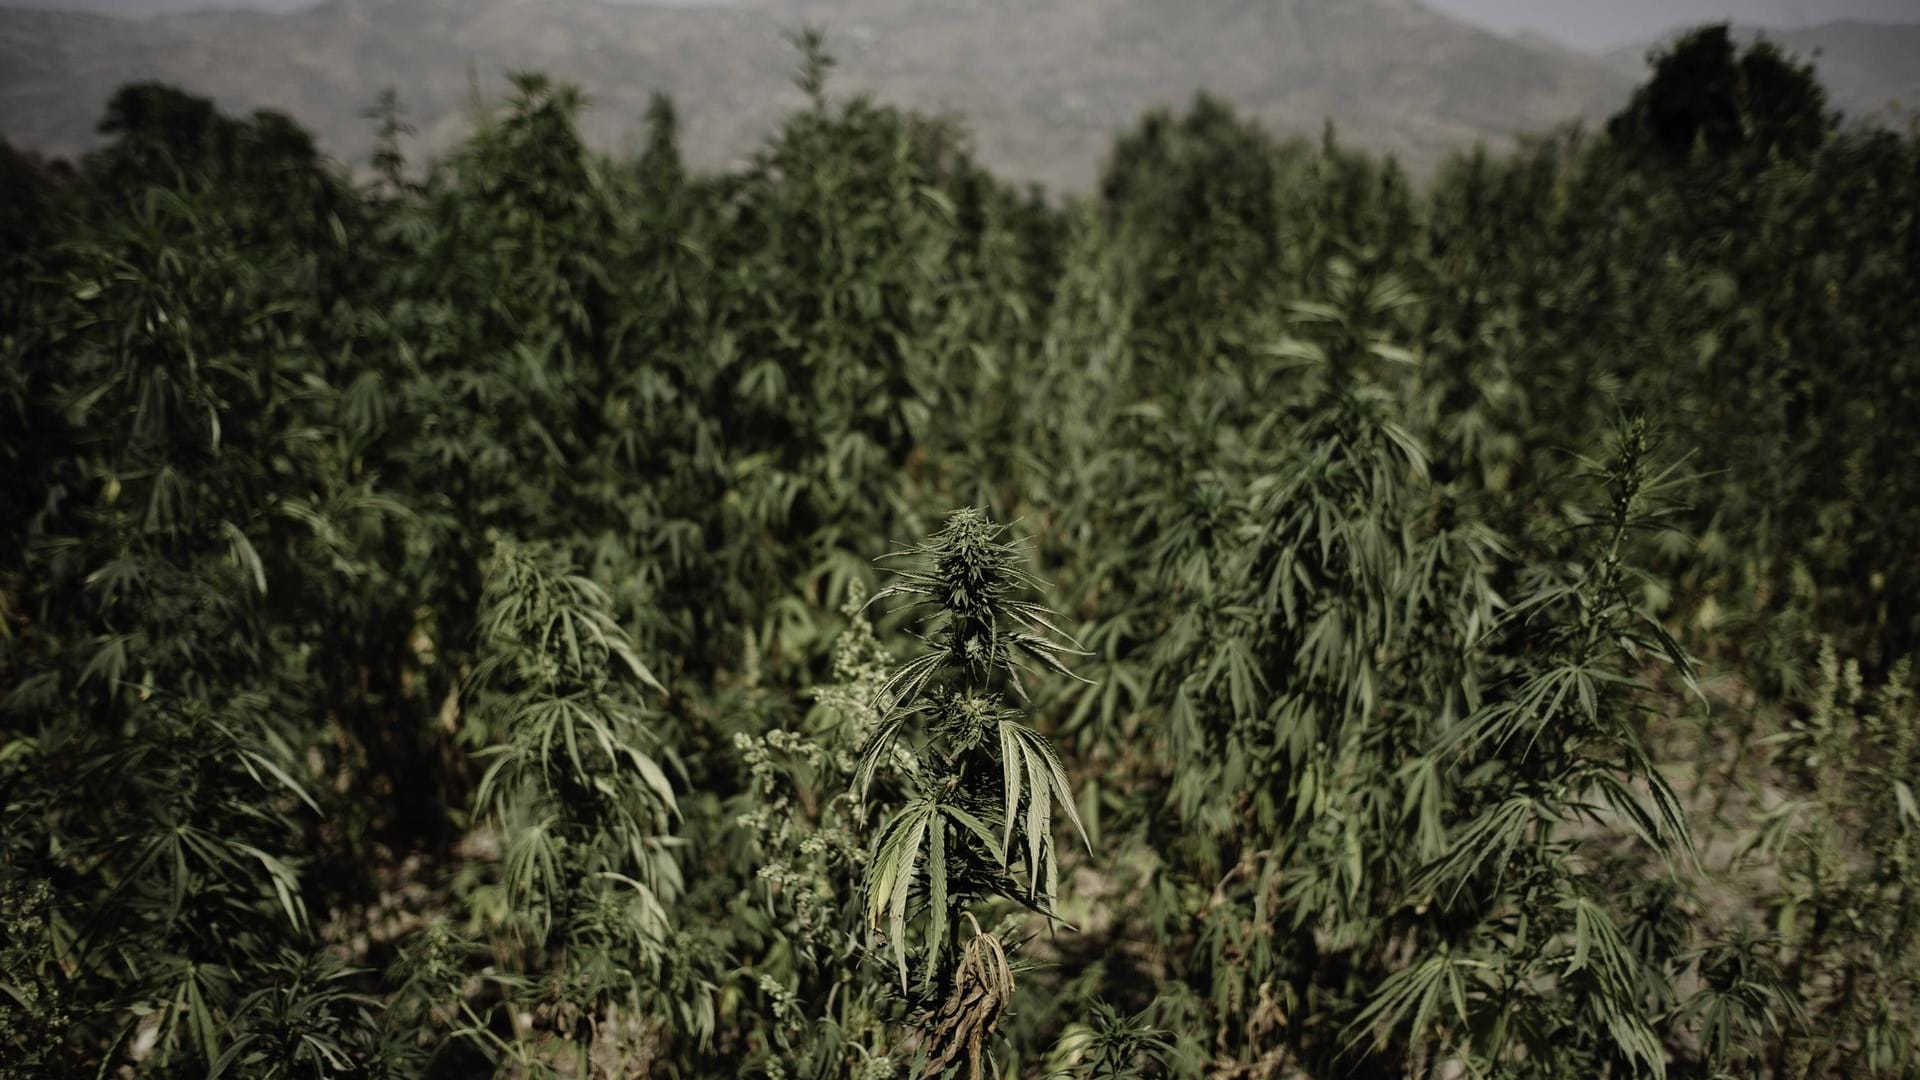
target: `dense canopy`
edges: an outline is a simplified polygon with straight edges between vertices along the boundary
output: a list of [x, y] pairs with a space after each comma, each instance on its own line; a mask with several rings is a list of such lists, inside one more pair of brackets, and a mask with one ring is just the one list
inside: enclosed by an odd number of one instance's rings
[[403, 100], [371, 109], [372, 169], [350, 176], [281, 116], [233, 117], [167, 86], [127, 86], [107, 110], [108, 147], [72, 166], [0, 151], [0, 1077], [1539, 1077], [1913, 1077], [1920, 1074], [1920, 724], [1909, 657], [1920, 638], [1920, 139], [1832, 116], [1809, 69], [1709, 28], [1674, 47], [1605, 134], [1560, 131], [1505, 154], [1466, 149], [1429, 180], [1340, 145], [1276, 140], [1215, 99], [1148, 116], [1118, 137], [1097, 196], [1064, 202], [1005, 185], [972, 162], [960, 124], [836, 95], [820, 37], [799, 35], [804, 107], [739, 171], [703, 175], [682, 165], [672, 105], [656, 101], [637, 156], [596, 156], [576, 136], [579, 94], [520, 74], [453, 155], [410, 161]]

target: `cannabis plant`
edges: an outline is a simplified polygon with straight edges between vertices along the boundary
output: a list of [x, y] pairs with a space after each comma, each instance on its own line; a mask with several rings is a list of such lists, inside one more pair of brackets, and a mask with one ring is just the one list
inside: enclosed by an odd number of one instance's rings
[[[1814, 685], [1780, 730], [1764, 739], [1790, 785], [1782, 797], [1750, 792], [1763, 808], [1741, 851], [1741, 862], [1762, 873], [1778, 874], [1777, 890], [1764, 897], [1770, 914], [1758, 971], [1746, 980], [1761, 985], [1765, 1008], [1741, 1008], [1726, 975], [1734, 956], [1707, 970], [1716, 994], [1701, 1006], [1702, 1022], [1728, 1027], [1762, 1024], [1783, 1013], [1801, 1023], [1804, 1035], [1778, 1043], [1767, 1066], [1780, 1075], [1824, 1075], [1846, 1070], [1865, 1077], [1911, 1076], [1920, 1048], [1914, 1037], [1916, 969], [1920, 964], [1914, 931], [1920, 917], [1920, 799], [1920, 742], [1909, 662], [1897, 662], [1879, 687], [1869, 687], [1858, 660], [1842, 661], [1833, 642], [1819, 647]], [[1722, 1059], [1759, 1069], [1758, 1055], [1735, 1058], [1724, 1034]], [[1772, 1000], [1783, 991], [1805, 1012], [1798, 1017]], [[1717, 1004], [1724, 1019], [1704, 1010]]]
[[[1071, 676], [1065, 660], [1076, 649], [1044, 606], [1019, 596], [1039, 585], [1020, 565], [1020, 551], [982, 510], [973, 507], [952, 513], [939, 533], [895, 556], [907, 561], [873, 601], [897, 598], [920, 617], [916, 634], [927, 650], [900, 665], [880, 689], [883, 717], [861, 752], [854, 785], [864, 800], [882, 775], [895, 783], [901, 801], [888, 809], [874, 834], [863, 895], [869, 926], [891, 950], [901, 989], [912, 993], [930, 1012], [919, 1038], [930, 1068], [944, 1068], [965, 1054], [970, 1075], [979, 1076], [984, 1045], [1013, 998], [1013, 976], [1005, 939], [982, 928], [973, 909], [992, 897], [1012, 898], [1049, 919], [1055, 915], [1060, 870], [1052, 819], [1055, 802], [1085, 841], [1070, 782], [1052, 746], [1020, 711], [1029, 698], [1025, 679], [1042, 672]], [[922, 926], [918, 948], [909, 938], [909, 924]], [[909, 954], [919, 968], [917, 982], [909, 983]]]
[[881, 721], [881, 691], [893, 664], [867, 616], [865, 588], [855, 583], [841, 609], [847, 622], [833, 645], [830, 682], [814, 690], [815, 705], [800, 722], [755, 735], [739, 731], [733, 739], [749, 775], [736, 823], [749, 837], [753, 880], [739, 939], [750, 976], [743, 990], [764, 1001], [763, 1012], [739, 1040], [750, 1049], [748, 1068], [809, 1078], [892, 1075], [893, 1027], [905, 1018], [896, 995], [889, 993], [888, 965], [869, 946], [863, 911], [846, 900], [848, 886], [859, 879], [868, 854], [860, 831], [865, 818], [852, 787], [858, 751]]
[[[1441, 850], [1410, 879], [1407, 902], [1461, 921], [1414, 953], [1414, 961], [1381, 983], [1353, 1024], [1355, 1037], [1408, 1024], [1429, 1070], [1446, 1063], [1546, 1077], [1593, 1075], [1597, 1072], [1663, 1076], [1668, 1055], [1658, 1030], [1677, 998], [1673, 982], [1683, 942], [1666, 940], [1659, 922], [1674, 901], [1674, 874], [1693, 858], [1692, 838], [1678, 796], [1648, 755], [1644, 738], [1649, 687], [1638, 671], [1643, 664], [1665, 661], [1690, 685], [1692, 663], [1663, 627], [1636, 604], [1629, 538], [1671, 516], [1676, 467], [1657, 463], [1644, 420], [1625, 423], [1607, 460], [1590, 463], [1585, 478], [1602, 498], [1571, 521], [1584, 537], [1566, 568], [1542, 574], [1502, 618], [1506, 632], [1518, 635], [1508, 670], [1491, 681], [1479, 706], [1441, 733], [1434, 747], [1459, 778], [1458, 817]], [[1650, 859], [1636, 868], [1587, 852], [1582, 827], [1624, 827], [1648, 846]], [[1628, 904], [1645, 890], [1623, 888], [1621, 879], [1643, 875], [1670, 887], [1648, 904]]]
[[712, 1003], [697, 982], [674, 982], [680, 973], [669, 912], [682, 888], [669, 834], [678, 804], [636, 687], [662, 689], [609, 612], [610, 602], [602, 588], [577, 574], [550, 549], [501, 542], [488, 572], [480, 624], [482, 644], [473, 676], [473, 735], [490, 741], [479, 753], [489, 764], [474, 793], [474, 816], [495, 831], [501, 862], [499, 886], [474, 896], [482, 917], [525, 947], [532, 964], [509, 979], [516, 1057], [546, 1053], [539, 1043], [569, 1044], [582, 1058], [609, 1044], [638, 1044], [652, 1038], [648, 1017], [660, 1017], [695, 1037], [707, 1037], [713, 1028]]

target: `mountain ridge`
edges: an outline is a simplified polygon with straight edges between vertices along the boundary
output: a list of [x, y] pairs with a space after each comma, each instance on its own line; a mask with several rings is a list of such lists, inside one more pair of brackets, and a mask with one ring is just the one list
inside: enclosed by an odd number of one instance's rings
[[1393, 154], [1421, 173], [1453, 149], [1608, 113], [1624, 100], [1634, 80], [1616, 61], [1498, 35], [1407, 0], [1195, 0], [1177, 7], [1148, 0], [989, 0], [964, 6], [860, 0], [763, 0], [757, 3], [672, 5], [614, 4], [593, 0], [328, 0], [296, 10], [162, 12], [133, 18], [0, 7], [0, 135], [37, 152], [72, 157], [98, 142], [92, 130], [111, 91], [128, 80], [159, 79], [210, 97], [229, 111], [278, 108], [315, 132], [323, 149], [344, 160], [363, 160], [373, 138], [362, 112], [390, 85], [419, 133], [410, 154], [443, 151], [467, 130], [474, 85], [485, 99], [499, 96], [508, 70], [533, 69], [579, 85], [595, 103], [580, 124], [589, 143], [616, 152], [636, 146], [646, 98], [657, 89], [676, 98], [688, 158], [702, 168], [737, 165], [801, 98], [788, 79], [798, 59], [782, 32], [806, 22], [824, 24], [837, 64], [830, 90], [965, 117], [981, 159], [1009, 178], [1069, 190], [1088, 188], [1115, 134], [1153, 105], [1179, 105], [1206, 89], [1282, 133], [1317, 134], [1328, 117], [1353, 144]]

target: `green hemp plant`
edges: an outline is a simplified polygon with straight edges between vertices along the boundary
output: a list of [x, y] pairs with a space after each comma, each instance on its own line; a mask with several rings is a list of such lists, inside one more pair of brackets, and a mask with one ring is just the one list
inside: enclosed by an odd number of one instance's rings
[[[920, 617], [915, 633], [928, 649], [895, 669], [881, 689], [881, 721], [862, 750], [853, 788], [863, 803], [883, 766], [899, 775], [902, 799], [877, 831], [869, 861], [864, 898], [869, 929], [886, 938], [903, 991], [909, 990], [909, 954], [918, 953], [918, 1002], [933, 1012], [922, 1039], [929, 1073], [938, 1072], [967, 1054], [970, 1075], [979, 1075], [981, 1049], [1008, 1005], [1014, 985], [1006, 947], [998, 935], [981, 929], [973, 906], [997, 896], [1008, 897], [1052, 919], [1059, 885], [1051, 805], [1057, 800], [1086, 844], [1065, 769], [1047, 738], [1023, 720], [1028, 699], [1023, 677], [1039, 670], [1074, 678], [1064, 659], [1079, 651], [1045, 606], [1017, 597], [1040, 586], [1020, 565], [1020, 552], [983, 510], [970, 507], [950, 514], [943, 529], [924, 543], [890, 557], [908, 560], [872, 601], [900, 598]], [[910, 946], [915, 925], [922, 948]]]

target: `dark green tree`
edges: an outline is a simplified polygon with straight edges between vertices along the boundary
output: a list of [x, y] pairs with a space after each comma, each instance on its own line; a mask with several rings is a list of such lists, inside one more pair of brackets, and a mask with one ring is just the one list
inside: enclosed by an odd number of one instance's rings
[[1607, 132], [1620, 145], [1644, 149], [1672, 161], [1684, 161], [1698, 149], [1717, 160], [1745, 153], [1803, 158], [1819, 147], [1838, 120], [1827, 110], [1826, 97], [1810, 65], [1798, 62], [1764, 39], [1739, 48], [1726, 23], [1696, 28], [1650, 56], [1652, 74], [1623, 111], [1608, 121]]

